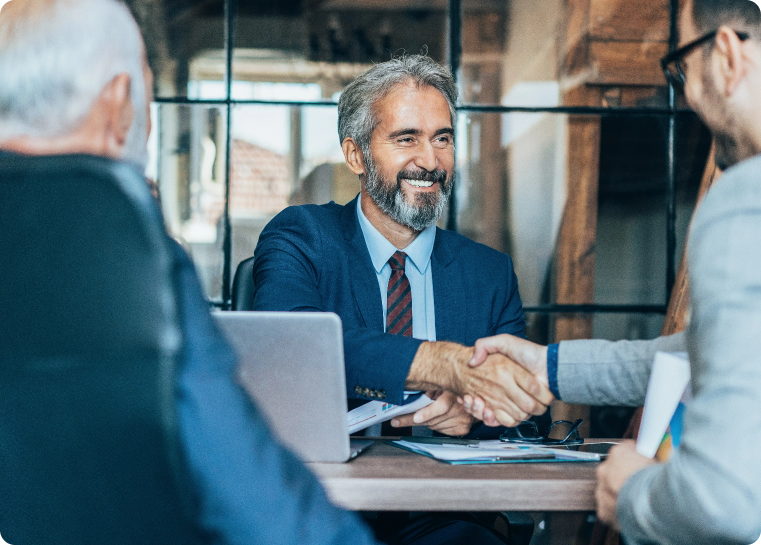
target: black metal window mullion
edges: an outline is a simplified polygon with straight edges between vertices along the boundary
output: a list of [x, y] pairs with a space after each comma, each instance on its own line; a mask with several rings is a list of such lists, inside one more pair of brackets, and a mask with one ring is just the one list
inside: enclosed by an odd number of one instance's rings
[[[673, 83], [670, 79], [668, 83], [669, 95], [669, 108], [670, 112], [668, 134], [668, 180], [666, 200], [667, 224], [667, 238], [666, 242], [667, 252], [666, 289], [666, 304], [669, 303], [675, 282], [676, 238], [676, 117], [678, 113], [676, 95], [676, 91]], [[669, 50], [674, 51], [678, 45], [678, 30], [677, 25], [679, 4], [679, 0], [670, 0], [670, 25]]]
[[[448, 38], [448, 60], [449, 68], [455, 80], [455, 84], [459, 86], [462, 54], [462, 21], [463, 15], [462, 0], [448, 0], [447, 22]], [[457, 188], [453, 186], [450, 197], [447, 224], [447, 229], [458, 233], [457, 217], [458, 209]], [[455, 171], [459, 171], [459, 166], [455, 155]], [[456, 114], [460, 112], [459, 103], [456, 106]]]
[[232, 104], [233, 62], [234, 47], [236, 0], [224, 0], [224, 37], [226, 58], [225, 83], [226, 124], [225, 129], [225, 177], [223, 219], [224, 230], [223, 249], [222, 308], [227, 309], [231, 308], [232, 237], [230, 215], [230, 184], [232, 145], [231, 133], [232, 119]]

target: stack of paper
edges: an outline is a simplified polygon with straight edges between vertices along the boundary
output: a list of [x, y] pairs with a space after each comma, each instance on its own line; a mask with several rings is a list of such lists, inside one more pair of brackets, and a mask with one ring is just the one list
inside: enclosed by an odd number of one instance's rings
[[351, 434], [364, 429], [372, 425], [384, 422], [394, 417], [412, 413], [434, 402], [425, 395], [419, 392], [405, 392], [405, 401], [410, 401], [402, 405], [397, 405], [386, 403], [379, 401], [371, 401], [349, 412], [347, 416], [349, 432]]
[[[681, 434], [681, 416], [684, 405], [690, 396], [690, 392], [688, 386], [690, 378], [690, 367], [687, 353], [679, 352], [657, 352], [654, 361], [649, 381], [637, 443], [637, 452], [652, 458], [666, 439], [667, 445], [678, 446], [679, 438]], [[675, 437], [665, 436], [670, 424]], [[669, 454], [662, 454], [667, 458]]]

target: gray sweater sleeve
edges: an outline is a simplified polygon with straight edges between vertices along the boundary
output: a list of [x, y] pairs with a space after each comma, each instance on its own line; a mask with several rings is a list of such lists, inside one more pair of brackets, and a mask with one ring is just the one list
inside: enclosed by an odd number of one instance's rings
[[588, 340], [566, 341], [560, 343], [558, 355], [558, 384], [560, 397], [564, 402], [595, 405], [641, 406], [644, 402], [651, 366], [656, 351], [686, 351], [684, 332], [647, 341], [620, 341]]

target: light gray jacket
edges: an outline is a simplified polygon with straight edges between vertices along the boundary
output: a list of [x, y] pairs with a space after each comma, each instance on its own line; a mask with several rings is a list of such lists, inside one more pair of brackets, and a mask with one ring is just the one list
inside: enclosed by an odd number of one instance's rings
[[642, 405], [655, 350], [687, 350], [690, 355], [693, 399], [684, 413], [682, 444], [667, 463], [647, 468], [630, 477], [620, 493], [617, 513], [627, 545], [658, 543], [672, 545], [722, 544], [746, 545], [755, 541], [761, 532], [761, 155], [729, 169], [709, 191], [696, 214], [689, 236], [688, 265], [692, 312], [687, 334], [636, 342], [574, 341], [560, 343], [557, 380], [562, 400], [573, 403]]

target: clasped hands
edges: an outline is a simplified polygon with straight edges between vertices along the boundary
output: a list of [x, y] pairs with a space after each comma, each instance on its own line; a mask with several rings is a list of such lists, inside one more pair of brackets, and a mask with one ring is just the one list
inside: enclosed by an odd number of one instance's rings
[[392, 427], [424, 425], [437, 431], [452, 435], [463, 435], [469, 432], [475, 418], [484, 420], [462, 402], [463, 396], [477, 391], [480, 402], [490, 407], [493, 425], [515, 426], [532, 415], [542, 415], [554, 398], [547, 385], [546, 375], [542, 378], [497, 350], [490, 348], [482, 342], [474, 349], [447, 342], [423, 343], [415, 357], [406, 384], [409, 389], [424, 390], [435, 402], [411, 415], [400, 416], [392, 420]]
[[[500, 362], [505, 371], [522, 373], [522, 377], [516, 377], [525, 388], [503, 392], [513, 403], [522, 402], [524, 407], [529, 407], [530, 400], [525, 399], [525, 395], [531, 396], [540, 412], [529, 411], [516, 421], [515, 414], [507, 413], [495, 404], [479, 390], [468, 390], [471, 392], [458, 397], [458, 401], [468, 413], [482, 421], [489, 426], [502, 426], [512, 427], [527, 419], [530, 414], [538, 415], [543, 413], [554, 399], [549, 389], [547, 366], [547, 347], [510, 335], [504, 334], [478, 340], [475, 345], [473, 355], [468, 363], [471, 368], [479, 368], [491, 358], [499, 356], [513, 365], [509, 367], [504, 361]], [[513, 398], [517, 394], [518, 399]]]
[[[626, 441], [611, 449], [607, 460], [597, 467], [597, 484], [595, 492], [598, 520], [617, 529], [616, 511], [618, 496], [625, 483], [633, 474], [657, 462], [637, 452], [635, 442]], [[521, 364], [544, 385], [548, 385], [547, 364], [547, 348], [529, 341], [508, 335], [501, 335], [494, 337], [481, 339], [476, 343], [474, 353], [469, 365], [477, 367], [486, 361], [491, 354], [500, 353]], [[481, 420], [486, 424], [492, 426], [502, 425], [511, 426], [503, 413], [493, 405], [479, 391], [478, 395], [466, 394], [458, 397], [458, 401], [470, 415]]]

